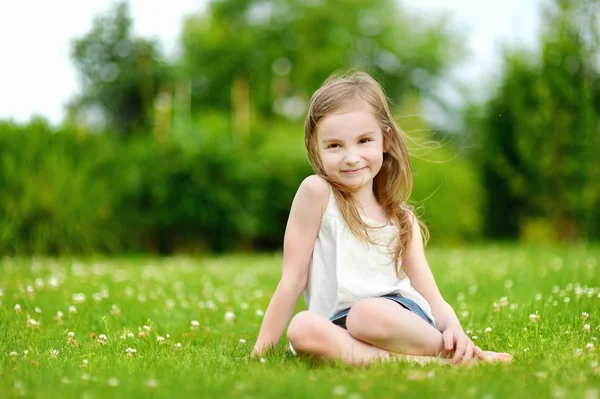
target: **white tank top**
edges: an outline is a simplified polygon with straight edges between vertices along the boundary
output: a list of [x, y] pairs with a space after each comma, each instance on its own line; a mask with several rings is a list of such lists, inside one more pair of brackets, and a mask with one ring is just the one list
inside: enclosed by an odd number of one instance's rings
[[373, 245], [353, 235], [343, 218], [330, 187], [330, 193], [328, 205], [322, 217], [310, 264], [308, 283], [304, 293], [307, 306], [309, 310], [329, 318], [339, 312], [350, 307], [359, 300], [387, 295], [399, 295], [413, 300], [433, 320], [430, 306], [423, 296], [412, 287], [407, 276], [399, 280], [395, 273], [393, 255], [389, 253], [387, 246], [397, 229], [393, 224], [386, 225], [368, 218], [362, 218], [369, 226], [381, 227], [368, 231], [374, 241], [385, 245]]

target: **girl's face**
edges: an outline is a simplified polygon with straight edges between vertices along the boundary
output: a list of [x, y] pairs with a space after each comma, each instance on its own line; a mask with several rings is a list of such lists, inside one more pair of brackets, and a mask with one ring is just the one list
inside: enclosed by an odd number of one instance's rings
[[325, 172], [327, 176], [347, 186], [360, 189], [364, 187], [372, 190], [372, 183], [374, 178], [380, 170], [383, 162], [384, 145], [382, 131], [371, 107], [363, 102], [346, 110], [331, 114], [320, 120], [317, 130], [317, 136], [319, 155]]

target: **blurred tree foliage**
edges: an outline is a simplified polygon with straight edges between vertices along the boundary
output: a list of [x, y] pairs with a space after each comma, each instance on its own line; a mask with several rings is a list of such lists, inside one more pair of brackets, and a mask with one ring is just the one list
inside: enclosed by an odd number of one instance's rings
[[166, 84], [170, 81], [168, 66], [162, 57], [155, 41], [142, 38], [133, 38], [132, 23], [126, 2], [114, 4], [112, 8], [104, 14], [99, 15], [94, 19], [92, 29], [82, 37], [75, 40], [72, 45], [72, 59], [82, 81], [82, 95], [72, 101], [69, 106], [70, 116], [77, 122], [81, 119], [93, 123], [106, 126], [110, 129], [126, 135], [136, 131], [150, 132], [154, 115], [154, 101], [161, 85]]
[[592, 0], [558, 1], [544, 13], [545, 29], [541, 38], [541, 51], [539, 55], [520, 52], [507, 54], [503, 79], [497, 92], [488, 104], [483, 122], [483, 183], [486, 189], [485, 224], [487, 234], [492, 237], [512, 237], [521, 236], [527, 239], [571, 241], [578, 238], [600, 237], [600, 50], [599, 29], [600, 3]]
[[312, 94], [331, 73], [341, 68], [356, 68], [371, 72], [386, 89], [389, 96], [396, 104], [413, 95], [426, 93], [435, 99], [435, 94], [429, 91], [444, 68], [463, 55], [462, 42], [444, 19], [431, 22], [406, 14], [394, 0], [350, 0], [340, 3], [331, 1], [277, 0], [248, 1], [244, 0], [217, 0], [209, 2], [208, 11], [187, 17], [183, 26], [181, 67], [184, 75], [191, 80], [192, 105], [194, 109], [217, 108], [235, 113], [250, 112], [253, 119], [283, 116], [291, 120], [303, 118], [307, 102]]

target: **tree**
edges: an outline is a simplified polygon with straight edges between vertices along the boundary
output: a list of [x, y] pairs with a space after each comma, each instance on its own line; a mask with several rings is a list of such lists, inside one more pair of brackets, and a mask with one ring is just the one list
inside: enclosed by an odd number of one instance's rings
[[132, 23], [126, 3], [117, 3], [107, 12], [96, 17], [90, 31], [82, 37], [75, 40], [72, 45], [72, 59], [82, 79], [83, 94], [69, 105], [71, 116], [82, 117], [91, 113], [108, 127], [122, 134], [130, 134], [135, 131], [141, 131], [150, 127], [152, 122], [152, 109], [155, 97], [161, 85], [168, 81], [168, 70], [155, 41], [133, 37]]
[[214, 108], [235, 112], [244, 107], [250, 108], [254, 117], [266, 118], [278, 115], [297, 120], [304, 116], [305, 106], [310, 96], [331, 73], [341, 68], [361, 68], [373, 73], [386, 89], [389, 96], [398, 103], [412, 95], [426, 93], [434, 98], [430, 90], [441, 71], [451, 62], [462, 55], [462, 47], [457, 37], [444, 20], [428, 23], [406, 14], [391, 0], [351, 0], [341, 3], [329, 1], [280, 0], [249, 1], [242, 0], [210, 1], [207, 12], [188, 17], [184, 24], [182, 39], [182, 65], [185, 75], [191, 79], [193, 107], [197, 109]]
[[519, 52], [507, 55], [504, 76], [496, 95], [487, 106], [484, 133], [485, 152], [483, 166], [484, 184], [487, 192], [486, 223], [488, 234], [495, 237], [525, 235], [534, 227], [539, 230], [541, 220], [545, 234], [566, 242], [598, 233], [600, 196], [600, 133], [600, 68], [598, 61], [600, 54], [599, 26], [600, 4], [595, 0], [557, 1], [552, 8], [545, 10], [545, 31], [542, 36], [541, 54], [535, 55]]

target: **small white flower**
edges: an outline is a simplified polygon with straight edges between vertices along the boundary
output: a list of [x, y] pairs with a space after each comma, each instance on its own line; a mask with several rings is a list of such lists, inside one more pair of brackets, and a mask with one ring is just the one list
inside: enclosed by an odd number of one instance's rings
[[23, 353], [24, 357], [27, 357], [28, 353], [28, 350], [24, 350]]
[[23, 312], [22, 311], [20, 304], [15, 304], [14, 308], [15, 312], [19, 313]]
[[589, 332], [591, 328], [589, 324], [585, 324], [583, 327], [584, 332]]
[[87, 359], [83, 359], [82, 361], [82, 365], [86, 366], [88, 365], [88, 361]]
[[266, 363], [266, 359], [261, 357], [259, 361], [261, 362], [259, 363]]
[[260, 309], [258, 309], [255, 311], [255, 315], [259, 317], [262, 317], [264, 315], [264, 311]]
[[477, 340], [478, 338], [478, 336], [474, 335], [470, 338], [473, 340]]
[[569, 303], [570, 302], [570, 298], [569, 297], [565, 297], [564, 299], [564, 303]]
[[144, 330], [149, 332], [151, 330], [150, 326], [144, 325], [143, 328]]
[[57, 311], [57, 313], [56, 317], [59, 319], [63, 317], [63, 312], [59, 311]]
[[32, 319], [28, 318], [30, 319], [27, 319], [27, 327], [32, 328], [38, 326], [39, 326], [39, 324], [36, 320]]
[[52, 350], [51, 355], [54, 359], [55, 358], [58, 356], [59, 352], [59, 351], [54, 349], [55, 350]]
[[529, 318], [531, 323], [535, 323], [540, 319], [540, 315], [536, 312], [535, 314], [530, 314]]
[[78, 313], [77, 312], [77, 310], [75, 306], [71, 305], [69, 308], [69, 313], [72, 314]]
[[112, 387], [117, 387], [119, 385], [118, 380], [114, 377], [110, 377], [108, 381], [108, 385]]
[[594, 346], [593, 343], [588, 343], [586, 346], [586, 347], [588, 350], [590, 352], [594, 350]]
[[39, 307], [35, 307], [35, 313], [42, 313], [42, 311]]
[[10, 352], [10, 356], [13, 357], [15, 357], [19, 354], [15, 351], [11, 351], [13, 352]]
[[226, 322], [231, 322], [235, 319], [236, 315], [231, 311], [227, 311], [225, 314], [224, 318]]
[[133, 338], [135, 336], [132, 332], [128, 332], [127, 335], [128, 338]]
[[127, 339], [126, 338], [126, 336], [124, 335], [120, 335], [120, 339], [123, 340]]
[[541, 293], [537, 293], [535, 297], [536, 301], [538, 301], [542, 300], [543, 297]]
[[81, 303], [85, 301], [86, 299], [86, 297], [84, 293], [76, 293], [72, 295], [72, 301], [77, 304], [77, 303]]
[[500, 305], [503, 307], [508, 305], [508, 300], [506, 296], [505, 296], [500, 299]]
[[524, 352], [528, 352], [529, 350], [529, 348], [525, 348], [524, 351]]
[[154, 379], [151, 379], [147, 381], [146, 384], [148, 387], [153, 389], [157, 387], [158, 386], [158, 382]]
[[170, 338], [170, 334], [166, 334], [166, 338], [169, 339]]
[[585, 321], [589, 316], [590, 315], [586, 312], [582, 312], [582, 320]]
[[162, 343], [165, 339], [164, 337], [160, 336], [158, 336], [157, 339], [158, 342]]
[[575, 356], [580, 356], [583, 352], [583, 350], [581, 349], [576, 349], [574, 353]]
[[127, 348], [126, 351], [128, 353], [135, 353], [137, 352], [136, 349], [132, 348]]
[[492, 331], [493, 330], [489, 327], [488, 327], [483, 331], [486, 333], [488, 333]]
[[181, 348], [182, 346], [182, 344], [180, 343], [176, 343], [174, 346], [178, 348]]
[[239, 342], [241, 344], [245, 344], [246, 342], [246, 340], [244, 339], [240, 339]]
[[74, 336], [74, 332], [68, 332], [68, 336], [72, 338]]

